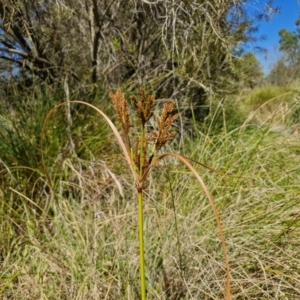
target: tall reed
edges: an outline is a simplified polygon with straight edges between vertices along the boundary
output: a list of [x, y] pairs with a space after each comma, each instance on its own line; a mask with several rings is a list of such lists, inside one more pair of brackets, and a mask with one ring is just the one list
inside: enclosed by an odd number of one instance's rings
[[[217, 224], [221, 240], [225, 258], [226, 270], [226, 300], [231, 299], [230, 284], [230, 274], [227, 251], [224, 234], [218, 214], [212, 197], [207, 187], [201, 177], [191, 163], [193, 161], [188, 158], [176, 153], [170, 152], [159, 154], [159, 152], [163, 146], [174, 138], [175, 134], [171, 129], [174, 122], [179, 116], [179, 114], [173, 114], [174, 102], [165, 103], [162, 109], [160, 117], [156, 118], [156, 128], [153, 129], [146, 125], [153, 116], [155, 104], [155, 96], [146, 94], [145, 90], [141, 88], [139, 97], [135, 96], [130, 97], [138, 119], [133, 123], [131, 119], [127, 101], [123, 93], [119, 90], [114, 93], [109, 94], [121, 124], [122, 132], [122, 136], [108, 116], [98, 108], [91, 104], [81, 101], [69, 101], [55, 106], [48, 114], [45, 119], [42, 130], [41, 139], [41, 149], [43, 146], [46, 126], [50, 118], [59, 107], [72, 103], [79, 103], [90, 107], [96, 110], [106, 121], [114, 133], [116, 137], [133, 176], [137, 192], [138, 212], [139, 249], [140, 257], [140, 275], [141, 299], [146, 300], [146, 290], [144, 247], [143, 194], [144, 184], [152, 169], [164, 158], [171, 156], [177, 158], [188, 167], [197, 179], [204, 191], [211, 205]], [[51, 179], [47, 170], [43, 153], [42, 158], [46, 176], [51, 186]], [[130, 129], [135, 126], [135, 130]]]

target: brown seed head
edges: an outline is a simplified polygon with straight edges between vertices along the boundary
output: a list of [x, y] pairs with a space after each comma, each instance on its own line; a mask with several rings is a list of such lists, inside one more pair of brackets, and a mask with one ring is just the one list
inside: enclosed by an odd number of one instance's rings
[[141, 88], [140, 93], [140, 100], [138, 100], [136, 96], [132, 96], [132, 99], [135, 107], [136, 107], [139, 118], [141, 122], [142, 126], [144, 126], [148, 120], [152, 117], [153, 113], [153, 108], [155, 97], [155, 95], [153, 95], [147, 96], [144, 88]]
[[129, 130], [132, 125], [130, 122], [128, 109], [126, 100], [123, 93], [122, 94], [119, 88], [115, 94], [114, 95], [111, 91], [109, 95], [113, 103], [113, 105], [118, 115], [119, 120], [121, 123], [122, 128], [125, 135], [126, 136], [128, 135], [129, 131]]
[[179, 114], [171, 115], [174, 105], [173, 101], [172, 102], [164, 104], [164, 105], [161, 116], [157, 121], [158, 126], [158, 130], [151, 133], [151, 139], [156, 141], [155, 142], [155, 147], [158, 152], [162, 147], [166, 143], [174, 138], [175, 134], [174, 132], [169, 132], [171, 127], [173, 123], [179, 116]]

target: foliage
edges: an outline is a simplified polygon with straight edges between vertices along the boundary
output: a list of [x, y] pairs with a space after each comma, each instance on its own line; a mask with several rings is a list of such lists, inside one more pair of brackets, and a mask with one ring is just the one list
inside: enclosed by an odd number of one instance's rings
[[299, 78], [300, 74], [299, 64], [300, 60], [300, 18], [299, 16], [295, 23], [296, 27], [296, 31], [290, 31], [286, 29], [282, 29], [279, 31], [280, 41], [280, 50], [283, 54], [282, 58], [277, 61], [270, 73], [268, 77], [268, 81], [272, 84], [284, 85], [290, 82]]
[[292, 91], [288, 86], [282, 87], [267, 85], [267, 86], [260, 87], [254, 90], [248, 95], [247, 104], [252, 106], [254, 109], [258, 107], [271, 101], [274, 102], [282, 101], [287, 99], [287, 95], [289, 95]]
[[295, 76], [293, 68], [289, 67], [286, 63], [286, 62], [285, 58], [280, 58], [275, 64], [268, 75], [266, 81], [272, 85], [284, 86], [285, 85], [289, 83], [293, 80]]
[[[8, 101], [2, 99], [3, 103], [0, 110], [0, 124], [1, 128], [0, 135], [0, 164], [2, 172], [0, 175], [0, 184], [5, 184], [7, 175], [17, 172], [23, 179], [29, 180], [26, 184], [26, 196], [31, 195], [38, 204], [40, 200], [39, 194], [44, 188], [44, 184], [36, 185], [36, 182], [43, 172], [42, 157], [42, 151], [40, 147], [40, 137], [44, 119], [50, 109], [55, 105], [61, 102], [63, 92], [58, 90], [54, 93], [51, 89], [41, 92], [38, 86], [27, 94], [15, 92], [19, 89], [11, 82], [9, 89], [11, 94], [7, 96], [9, 100], [9, 106], [5, 105]], [[106, 128], [99, 118], [89, 111], [83, 114], [78, 111], [73, 114], [71, 130], [71, 136], [68, 134], [67, 125], [66, 111], [61, 111], [54, 120], [50, 122], [46, 134], [49, 138], [45, 144], [44, 150], [47, 155], [46, 163], [51, 166], [51, 171], [55, 182], [55, 176], [63, 172], [61, 164], [66, 158], [72, 158], [78, 162], [82, 159], [91, 159], [91, 153], [101, 152], [113, 145], [109, 143], [109, 135]], [[88, 115], [91, 118], [89, 124], [82, 123]], [[34, 196], [30, 193], [34, 189]]]
[[[36, 168], [40, 165], [41, 155], [39, 144], [39, 138], [44, 118], [51, 105], [55, 104], [59, 98], [50, 96], [42, 98], [34, 95], [35, 91], [33, 92], [25, 98], [24, 95], [15, 94], [10, 96], [10, 103], [8, 107], [3, 104], [1, 110], [1, 131], [0, 148], [2, 161], [9, 166], [15, 165]], [[52, 146], [54, 151], [57, 151], [58, 143], [61, 143], [59, 136], [64, 135], [64, 127], [60, 118], [58, 118], [56, 123], [51, 124], [49, 133], [52, 137]], [[11, 85], [10, 90], [14, 89]], [[59, 132], [59, 128], [61, 129], [61, 133]]]
[[[42, 130], [41, 146], [43, 147], [44, 136], [48, 122], [51, 116], [58, 108], [71, 103], [83, 104], [94, 109], [103, 117], [110, 127], [118, 141], [127, 164], [132, 173], [137, 193], [138, 205], [139, 253], [140, 267], [141, 299], [146, 300], [146, 287], [144, 249], [144, 226], [143, 197], [146, 181], [153, 168], [162, 160], [167, 157], [173, 157], [178, 159], [187, 166], [198, 181], [208, 199], [217, 223], [225, 258], [226, 272], [226, 300], [231, 298], [229, 265], [224, 235], [221, 223], [212, 197], [201, 177], [190, 163], [190, 159], [174, 152], [158, 155], [159, 150], [168, 142], [174, 138], [175, 133], [170, 131], [174, 121], [178, 118], [179, 114], [172, 115], [174, 104], [173, 102], [165, 103], [162, 109], [161, 117], [156, 119], [157, 125], [157, 129], [148, 131], [149, 127], [147, 124], [153, 115], [155, 95], [148, 96], [143, 88], [140, 92], [140, 99], [133, 95], [132, 98], [137, 116], [137, 120], [132, 124], [127, 101], [119, 89], [115, 94], [110, 93], [110, 97], [112, 101], [120, 122], [123, 133], [123, 138], [107, 115], [93, 105], [86, 102], [78, 101], [73, 101], [59, 104], [50, 111], [46, 117]], [[135, 137], [135, 144], [132, 143], [130, 131], [132, 126], [139, 131]], [[45, 173], [52, 190], [53, 188], [49, 174], [45, 165]], [[42, 155], [42, 161], [44, 165], [44, 155]]]
[[191, 105], [202, 105], [206, 100], [205, 95], [214, 92], [221, 93], [234, 91], [235, 87], [231, 83], [237, 82], [235, 69], [237, 62], [232, 55], [239, 55], [241, 46], [248, 41], [254, 41], [255, 23], [269, 18], [272, 13], [272, 1], [267, 1], [257, 17], [248, 13], [247, 8], [252, 2], [247, 0], [206, 1], [198, 0], [137, 1], [133, 0], [104, 1], [96, 0], [75, 1], [71, 0], [41, 2], [36, 0], [16, 1], [5, 0], [0, 3], [0, 17], [1, 21], [0, 58], [9, 62], [14, 66], [16, 75], [26, 77], [28, 86], [32, 85], [35, 76], [50, 85], [63, 84], [67, 77], [72, 92], [76, 89], [94, 93], [96, 85], [103, 90], [109, 90], [113, 87], [123, 86], [129, 91], [136, 91], [138, 86], [145, 85], [156, 93], [159, 98], [172, 98], [177, 101], [177, 107], [189, 109]]
[[274, 132], [280, 132], [284, 134], [296, 134], [299, 126], [298, 118], [299, 112], [299, 91], [297, 82], [293, 82], [293, 84], [282, 86], [276, 86], [267, 85], [259, 87], [253, 90], [245, 95], [241, 95], [236, 99], [236, 103], [240, 103], [238, 106], [240, 114], [246, 116], [244, 119], [244, 123], [252, 126], [265, 126], [265, 129]]
[[[200, 0], [170, 1], [98, 0], [70, 1], [2, 0], [0, 5], [0, 189], [0, 299], [139, 299], [136, 200], [131, 196], [137, 187], [130, 182], [129, 170], [104, 123], [88, 109], [82, 110], [75, 104], [71, 111], [71, 123], [68, 117], [69, 110], [58, 111], [55, 118], [48, 120], [43, 151], [40, 147], [40, 134], [44, 117], [51, 107], [82, 96], [111, 114], [107, 91], [120, 85], [130, 93], [142, 84], [157, 94], [159, 107], [169, 97], [176, 101], [176, 111], [191, 110], [194, 134], [192, 140], [182, 113], [176, 121], [184, 139], [167, 147], [180, 148], [185, 155], [202, 162], [197, 168], [214, 198], [226, 234], [231, 270], [232, 299], [296, 299], [300, 293], [299, 242], [300, 227], [299, 214], [299, 113], [298, 82], [291, 83], [299, 74], [291, 61], [297, 61], [297, 32], [281, 31], [281, 49], [285, 53], [269, 76], [268, 81], [281, 86], [259, 86], [260, 68], [253, 54], [244, 54], [239, 45], [254, 39], [256, 22], [271, 15], [263, 9], [254, 19], [248, 11], [251, 0], [204, 1]], [[225, 299], [223, 276], [226, 270], [219, 239], [215, 238], [216, 226], [211, 210], [190, 171], [180, 168], [173, 156], [166, 161], [156, 160], [157, 164], [143, 185], [144, 199], [138, 198], [143, 203], [147, 294], [149, 299]], [[130, 139], [129, 156], [134, 160], [139, 182], [144, 165], [150, 167], [155, 160], [151, 150], [160, 146], [153, 140], [144, 156], [143, 143]], [[42, 153], [51, 176], [52, 188], [48, 183], [42, 167]], [[245, 86], [246, 95], [232, 97], [224, 95], [235, 91]], [[151, 122], [145, 128], [151, 132], [155, 123]], [[201, 119], [205, 120], [200, 128], [195, 120]], [[273, 4], [264, 2], [266, 10]], [[158, 130], [154, 137], [162, 137]], [[283, 130], [274, 130], [278, 124]], [[140, 115], [140, 122], [146, 119]]]
[[[1, 185], [0, 202], [0, 271], [1, 275], [0, 286], [1, 299], [31, 299], [139, 299], [136, 222], [136, 199], [130, 196], [133, 189], [126, 175], [114, 174], [115, 178], [103, 176], [109, 173], [111, 165], [99, 165], [99, 160], [86, 161], [81, 165], [67, 158], [61, 164], [64, 172], [60, 173], [53, 192], [58, 201], [49, 201], [49, 207], [55, 214], [51, 217], [38, 217], [33, 200], [23, 189], [30, 178], [20, 179], [20, 173], [7, 174], [7, 180], [15, 178], [23, 183], [18, 193], [7, 184]], [[250, 129], [240, 127], [239, 134], [224, 132], [211, 136], [202, 134], [197, 140], [185, 142], [185, 154], [227, 174], [219, 175], [199, 166], [199, 170], [212, 192], [222, 219], [228, 243], [232, 274], [232, 299], [297, 299], [299, 292], [299, 237], [300, 232], [299, 213], [299, 136], [268, 134], [263, 126]], [[147, 263], [146, 279], [149, 299], [224, 299], [225, 295], [220, 292], [220, 277], [224, 270], [219, 242], [215, 237], [215, 221], [204, 196], [197, 188], [198, 184], [189, 171], [179, 168], [174, 159], [159, 165], [157, 172], [153, 172], [145, 189], [145, 256]], [[122, 198], [118, 185], [128, 192]], [[20, 208], [12, 208], [15, 201], [20, 201]], [[44, 193], [40, 197], [46, 199], [51, 196]]]
[[[299, 39], [300, 29], [298, 28], [297, 27], [296, 32], [292, 32], [285, 29], [281, 29], [279, 32], [280, 40], [280, 50], [285, 53], [287, 54], [287, 59], [288, 63], [292, 65], [296, 64], [299, 59], [300, 49], [300, 41]], [[296, 25], [299, 25], [300, 18], [296, 21]]]
[[262, 68], [259, 62], [254, 53], [249, 52], [237, 59], [237, 78], [239, 82], [240, 89], [250, 88], [252, 89], [260, 84], [261, 84], [263, 77], [263, 73]]
[[211, 99], [210, 112], [201, 125], [201, 129], [205, 134], [212, 135], [218, 134], [221, 132], [227, 133], [228, 132], [235, 131], [242, 126], [247, 116], [247, 112], [246, 112], [241, 109], [242, 105], [240, 104], [241, 99], [239, 99], [235, 96], [230, 96], [225, 98], [219, 99]]

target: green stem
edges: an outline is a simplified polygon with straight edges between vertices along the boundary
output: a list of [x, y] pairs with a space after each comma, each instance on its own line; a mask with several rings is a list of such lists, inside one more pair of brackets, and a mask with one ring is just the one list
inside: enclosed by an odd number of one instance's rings
[[[139, 239], [140, 261], [140, 274], [141, 294], [141, 298], [142, 300], [146, 300], [146, 292], [145, 271], [144, 246], [144, 233], [143, 228], [144, 230], [143, 219], [143, 201], [142, 188], [138, 189], [138, 219], [139, 235]], [[143, 123], [141, 129], [140, 145], [139, 146], [140, 158], [139, 175], [141, 179], [143, 175], [144, 154], [144, 151], [145, 127]]]
[[140, 153], [140, 167], [139, 174], [141, 178], [143, 176], [143, 172], [144, 156], [144, 148], [145, 144], [144, 146], [145, 132], [145, 128], [142, 124], [141, 132], [140, 143], [139, 147]]
[[139, 236], [139, 240], [140, 260], [140, 273], [141, 293], [141, 298], [142, 300], [146, 300], [146, 292], [145, 273], [145, 269], [144, 250], [144, 245], [143, 218], [143, 202], [142, 191], [140, 192], [139, 190], [138, 195], [138, 218]]

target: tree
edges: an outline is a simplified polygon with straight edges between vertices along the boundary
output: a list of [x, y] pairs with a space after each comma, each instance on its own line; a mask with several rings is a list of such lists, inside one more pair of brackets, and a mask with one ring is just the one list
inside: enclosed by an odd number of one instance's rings
[[267, 78], [267, 81], [272, 84], [275, 85], [283, 86], [287, 84], [291, 79], [291, 77], [293, 74], [293, 69], [289, 66], [286, 63], [286, 62], [285, 58], [280, 58], [275, 64]]
[[280, 39], [279, 44], [280, 42], [280, 51], [281, 51], [286, 54], [286, 59], [288, 63], [292, 65], [297, 63], [298, 59], [299, 61], [300, 47], [299, 32], [299, 28], [297, 28], [297, 32], [292, 32], [285, 29], [281, 29], [279, 32]]
[[237, 59], [237, 77], [239, 77], [239, 83], [241, 88], [249, 88], [253, 89], [256, 86], [262, 81], [263, 77], [263, 73], [262, 68], [257, 58], [254, 53], [248, 52], [249, 53], [245, 53], [242, 57], [238, 58]]
[[[171, 97], [180, 101], [180, 105], [189, 107], [190, 103], [202, 104], [205, 100], [205, 94], [213, 92], [229, 92], [228, 86], [237, 78], [235, 70], [237, 63], [233, 55], [239, 53], [240, 45], [254, 40], [255, 22], [268, 18], [272, 12], [263, 9], [258, 17], [250, 15], [246, 9], [251, 0], [179, 0], [138, 1], [132, 0], [64, 0], [57, 1], [19, 0], [2, 0], [0, 4], [0, 58], [10, 62], [18, 74], [24, 69], [23, 75], [33, 82], [35, 78], [47, 84], [62, 84], [67, 77], [72, 89], [85, 88], [90, 85], [107, 90], [124, 84], [129, 90], [141, 85], [147, 85], [161, 97]], [[272, 7], [272, 1], [266, 1], [265, 8]]]
[[286, 29], [282, 29], [278, 32], [280, 37], [280, 48], [279, 48], [283, 55], [276, 63], [268, 76], [268, 81], [274, 84], [283, 85], [287, 83], [292, 79], [299, 78], [300, 74], [299, 64], [300, 62], [300, 14], [295, 23], [297, 29], [293, 32]]

